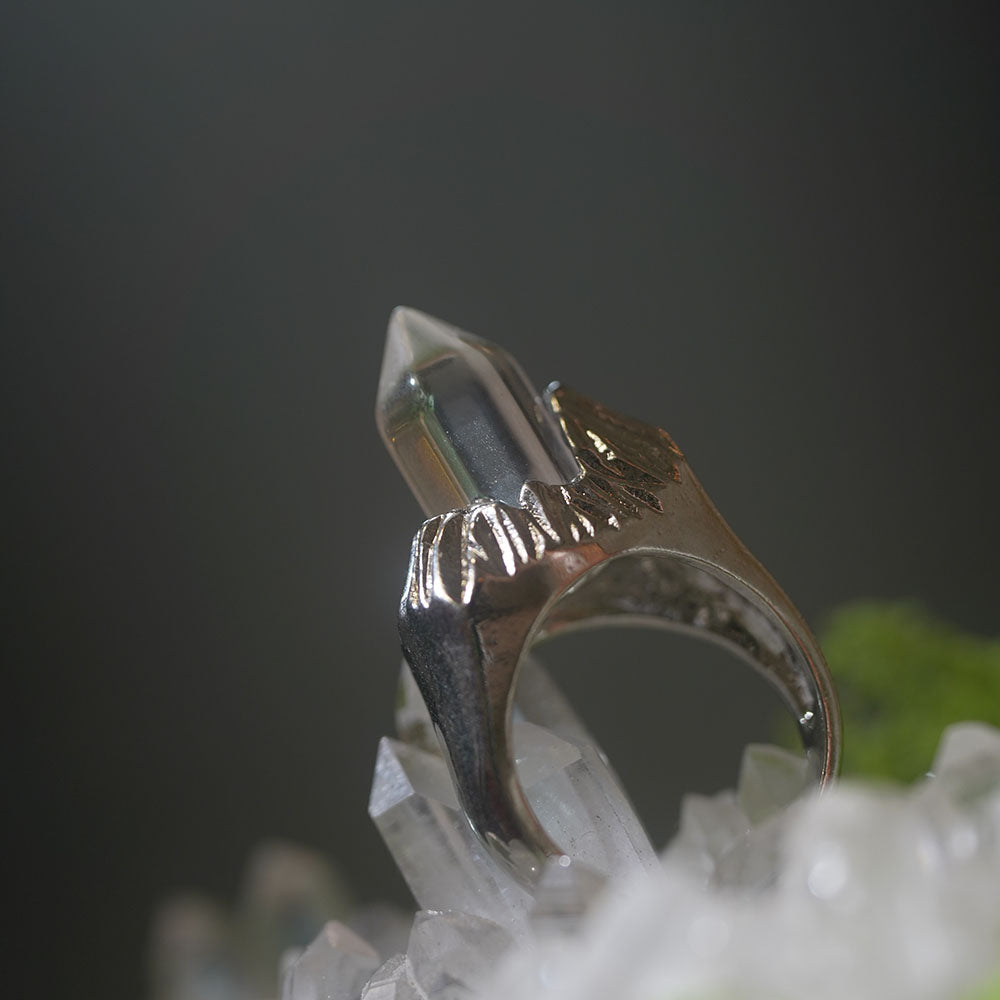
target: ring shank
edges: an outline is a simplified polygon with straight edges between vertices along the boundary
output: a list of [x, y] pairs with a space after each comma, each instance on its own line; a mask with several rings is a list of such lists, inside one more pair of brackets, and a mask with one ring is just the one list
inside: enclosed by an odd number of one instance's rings
[[721, 570], [675, 557], [650, 551], [624, 554], [597, 566], [561, 597], [538, 623], [527, 648], [568, 631], [611, 625], [666, 628], [718, 643], [753, 666], [778, 693], [797, 720], [800, 736], [816, 782], [825, 783], [836, 770], [835, 743], [830, 737], [831, 692], [824, 690], [823, 678], [813, 667], [819, 652], [813, 637], [790, 604], [788, 612], [798, 620], [796, 631], [786, 625], [778, 609], [769, 605], [763, 610], [764, 598]]

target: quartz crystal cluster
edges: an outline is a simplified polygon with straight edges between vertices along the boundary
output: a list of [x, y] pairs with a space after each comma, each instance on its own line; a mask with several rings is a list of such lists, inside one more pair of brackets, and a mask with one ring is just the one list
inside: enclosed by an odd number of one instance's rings
[[251, 864], [238, 916], [227, 919], [203, 900], [176, 901], [162, 910], [154, 937], [155, 1000], [601, 1000], [868, 1000], [933, 1000], [995, 996], [970, 992], [1000, 969], [1000, 731], [975, 722], [946, 729], [930, 776], [910, 789], [844, 783], [819, 796], [808, 791], [802, 758], [771, 746], [750, 746], [744, 755], [736, 791], [684, 799], [678, 835], [657, 858], [606, 759], [542, 667], [528, 662], [514, 719], [518, 770], [533, 807], [569, 854], [551, 861], [533, 891], [514, 881], [483, 848], [462, 815], [416, 688], [404, 667], [395, 738], [381, 741], [369, 811], [415, 896], [416, 915], [384, 907], [353, 908], [327, 866], [310, 853], [278, 845], [262, 850]]

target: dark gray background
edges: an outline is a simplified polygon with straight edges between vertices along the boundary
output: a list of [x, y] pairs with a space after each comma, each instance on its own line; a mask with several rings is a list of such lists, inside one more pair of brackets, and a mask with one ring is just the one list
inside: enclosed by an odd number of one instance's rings
[[[376, 738], [390, 727], [397, 654], [393, 616], [418, 511], [379, 443], [371, 415], [386, 319], [397, 302], [417, 306], [505, 344], [541, 384], [554, 377], [672, 432], [724, 513], [815, 623], [848, 597], [914, 595], [965, 627], [994, 632], [997, 474], [998, 158], [995, 47], [983, 5], [686, 4], [467, 8], [459, 3], [359, 4], [174, 1], [5, 5], [0, 56], [3, 97], [3, 384], [6, 530], [7, 824], [16, 876], [5, 909], [27, 933], [5, 975], [31, 976], [30, 995], [137, 996], [148, 910], [169, 889], [190, 884], [231, 896], [248, 849], [264, 834], [284, 834], [340, 857], [361, 897], [400, 893], [364, 808]], [[765, 735], [769, 696], [744, 668], [683, 643], [608, 636], [563, 648], [560, 675], [609, 746], [660, 840], [668, 835], [680, 790], [730, 783], [743, 739]]]

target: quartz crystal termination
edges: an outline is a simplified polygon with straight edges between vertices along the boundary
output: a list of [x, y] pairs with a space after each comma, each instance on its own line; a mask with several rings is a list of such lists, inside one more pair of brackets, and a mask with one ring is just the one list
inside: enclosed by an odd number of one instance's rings
[[[524, 676], [512, 725], [517, 770], [533, 810], [571, 854], [559, 860], [567, 867], [530, 891], [490, 855], [462, 812], [446, 763], [436, 742], [426, 739], [431, 730], [430, 719], [406, 665], [402, 668], [397, 723], [400, 740], [381, 740], [368, 810], [421, 909], [431, 911], [455, 910], [499, 924], [518, 939], [529, 933], [534, 918], [561, 910], [567, 924], [574, 922], [605, 879], [617, 880], [656, 868], [656, 854], [621, 785], [602, 752], [542, 666], [530, 657], [523, 666]], [[559, 900], [546, 900], [546, 885], [559, 895]], [[567, 905], [576, 891], [580, 905]]]
[[556, 418], [513, 357], [494, 344], [410, 308], [396, 307], [390, 319], [376, 402], [376, 422], [387, 447], [428, 517], [464, 507], [482, 497], [518, 505], [523, 484], [530, 479], [554, 485], [573, 481], [581, 471], [565, 440]]
[[355, 1000], [380, 964], [377, 954], [372, 947], [343, 924], [331, 920], [317, 937], [287, 968], [283, 985], [283, 1000]]

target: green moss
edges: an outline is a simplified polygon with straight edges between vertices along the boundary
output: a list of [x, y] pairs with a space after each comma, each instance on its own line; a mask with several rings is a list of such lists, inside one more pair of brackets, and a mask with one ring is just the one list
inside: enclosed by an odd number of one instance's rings
[[994, 975], [971, 991], [963, 996], [962, 1000], [1000, 1000], [1000, 969], [998, 969]]
[[916, 604], [864, 602], [844, 607], [833, 616], [821, 642], [840, 694], [844, 724], [843, 773], [910, 781], [929, 770], [942, 729], [954, 722], [974, 719], [1000, 726], [1000, 641], [967, 635], [934, 618]]

